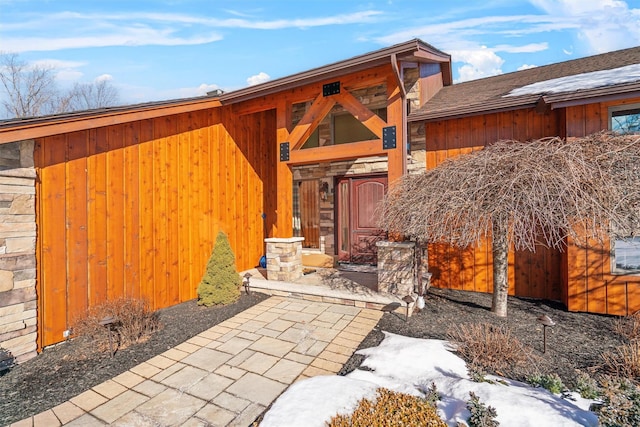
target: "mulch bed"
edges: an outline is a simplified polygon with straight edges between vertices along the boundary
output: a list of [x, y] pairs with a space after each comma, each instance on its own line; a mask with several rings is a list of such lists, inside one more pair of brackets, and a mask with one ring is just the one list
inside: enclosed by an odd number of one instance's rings
[[243, 294], [238, 302], [230, 305], [217, 307], [208, 307], [198, 306], [194, 300], [158, 311], [162, 328], [154, 333], [149, 340], [117, 351], [111, 359], [109, 352], [96, 352], [93, 344], [90, 340], [79, 338], [46, 349], [38, 356], [15, 367], [0, 378], [0, 425], [7, 425], [54, 407], [87, 390], [177, 345], [269, 297], [265, 295], [253, 292], [249, 295]]
[[[363, 341], [360, 348], [377, 346], [383, 338], [383, 331], [420, 338], [446, 339], [449, 328], [456, 324], [486, 322], [511, 328], [514, 334], [523, 344], [533, 347], [535, 353], [540, 354], [546, 367], [552, 367], [570, 387], [577, 368], [591, 373], [597, 371], [601, 363], [600, 354], [623, 342], [613, 331], [613, 316], [566, 312], [562, 306], [553, 302], [510, 297], [508, 307], [509, 313], [506, 319], [497, 318], [489, 311], [492, 295], [437, 289], [430, 289], [425, 308], [406, 321], [404, 316], [396, 314], [385, 314], [376, 328]], [[267, 298], [261, 294], [242, 295], [237, 303], [228, 306], [204, 308], [191, 301], [160, 311], [160, 317], [163, 327], [146, 342], [118, 351], [111, 359], [108, 353], [98, 353], [92, 350], [92, 343], [82, 339], [76, 339], [46, 350], [39, 356], [16, 367], [0, 378], [0, 425], [9, 424], [58, 405], [88, 389], [127, 370], [144, 361], [173, 347]], [[547, 333], [547, 352], [542, 354], [542, 328], [535, 320], [544, 313], [558, 323]], [[360, 365], [362, 357], [354, 354], [343, 367], [341, 375], [351, 371]]]
[[[617, 317], [597, 314], [567, 312], [562, 304], [551, 301], [509, 297], [507, 318], [498, 318], [490, 312], [492, 295], [488, 294], [431, 288], [425, 301], [425, 308], [414, 314], [406, 321], [404, 316], [393, 314], [385, 314], [374, 330], [364, 339], [359, 348], [376, 347], [384, 337], [383, 331], [411, 337], [446, 340], [448, 331], [455, 325], [484, 323], [509, 328], [514, 336], [524, 345], [532, 348], [532, 353], [540, 357], [540, 369], [541, 373], [554, 372], [560, 376], [566, 386], [573, 388], [577, 369], [592, 376], [603, 372], [601, 354], [624, 343], [623, 339], [614, 332], [614, 322]], [[547, 329], [547, 351], [543, 353], [543, 327], [536, 321], [540, 315], [547, 315], [557, 324]], [[362, 356], [353, 355], [339, 374], [345, 374], [357, 368], [362, 363]], [[512, 378], [522, 380], [525, 378]]]

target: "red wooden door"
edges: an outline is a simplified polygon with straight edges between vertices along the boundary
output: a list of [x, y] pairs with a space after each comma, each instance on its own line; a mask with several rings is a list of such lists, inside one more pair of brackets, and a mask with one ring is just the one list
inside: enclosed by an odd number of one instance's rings
[[339, 260], [362, 264], [375, 264], [377, 260], [376, 242], [382, 239], [387, 235], [378, 227], [377, 207], [385, 195], [387, 184], [387, 177], [345, 178], [341, 179], [338, 184], [338, 238]]

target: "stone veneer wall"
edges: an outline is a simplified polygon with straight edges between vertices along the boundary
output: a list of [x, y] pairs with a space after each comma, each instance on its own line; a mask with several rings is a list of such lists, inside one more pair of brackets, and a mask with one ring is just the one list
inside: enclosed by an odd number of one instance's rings
[[36, 273], [36, 229], [35, 206], [35, 187], [36, 173], [33, 161], [34, 141], [23, 141], [0, 145], [0, 346], [12, 352], [19, 363], [36, 355], [37, 323]]
[[378, 276], [378, 291], [395, 295], [401, 298], [405, 296], [414, 294], [414, 288], [416, 284], [415, 246], [415, 242], [398, 242], [380, 241], [376, 243], [378, 254], [378, 262], [377, 266]]
[[269, 238], [265, 239], [266, 244], [267, 260], [267, 280], [287, 281], [288, 282], [296, 280], [302, 276], [302, 247], [303, 237], [294, 237], [292, 238]]

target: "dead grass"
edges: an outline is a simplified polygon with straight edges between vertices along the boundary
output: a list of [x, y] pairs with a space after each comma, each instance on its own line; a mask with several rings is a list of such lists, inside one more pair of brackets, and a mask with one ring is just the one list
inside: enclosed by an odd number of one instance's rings
[[540, 359], [534, 354], [531, 348], [522, 344], [508, 328], [484, 323], [477, 324], [463, 324], [452, 327], [447, 333], [449, 340], [455, 344], [457, 352], [466, 361], [470, 371], [477, 373], [487, 372], [513, 378], [525, 378], [532, 374], [537, 373]]
[[144, 342], [152, 333], [161, 327], [157, 313], [151, 311], [147, 302], [143, 300], [130, 298], [122, 298], [105, 302], [89, 309], [82, 318], [78, 319], [73, 328], [74, 335], [88, 337], [94, 341], [97, 349], [101, 351], [106, 351], [110, 348], [108, 327], [99, 323], [107, 317], [112, 317], [114, 321], [111, 326], [112, 336], [118, 349], [123, 349], [135, 343]]

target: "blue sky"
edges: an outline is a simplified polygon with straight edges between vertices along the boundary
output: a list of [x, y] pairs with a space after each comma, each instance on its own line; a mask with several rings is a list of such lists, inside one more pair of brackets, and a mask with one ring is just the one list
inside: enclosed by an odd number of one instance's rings
[[107, 77], [119, 89], [123, 104], [197, 96], [216, 88], [228, 91], [346, 59], [417, 37], [452, 55], [455, 81], [463, 81], [640, 45], [640, 1], [596, 0], [493, 0], [478, 1], [438, 0], [261, 0], [49, 0], [0, 0], [0, 51], [17, 52], [24, 61], [55, 66], [60, 87]]

